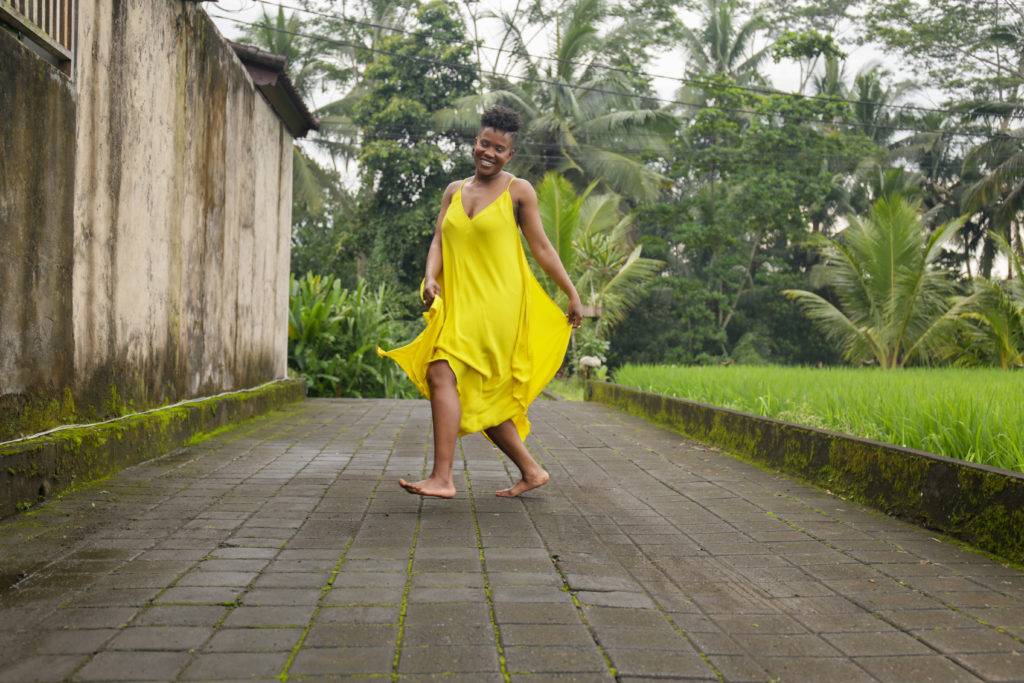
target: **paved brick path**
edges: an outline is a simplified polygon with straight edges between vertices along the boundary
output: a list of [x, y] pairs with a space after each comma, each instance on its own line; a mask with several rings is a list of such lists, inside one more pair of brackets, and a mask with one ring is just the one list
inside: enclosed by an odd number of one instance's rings
[[457, 464], [459, 495], [454, 501], [420, 500], [397, 489], [397, 476], [417, 476], [426, 464], [429, 409], [424, 401], [311, 401], [130, 470], [0, 525], [0, 681], [331, 679], [371, 675], [399, 680], [494, 681], [726, 680], [731, 681], [912, 681], [1024, 680], [1024, 574], [896, 521], [748, 465], [600, 405], [556, 402], [535, 403], [530, 447], [552, 473], [551, 484], [518, 500], [496, 499], [492, 491], [510, 484], [509, 472], [482, 436], [465, 437]]

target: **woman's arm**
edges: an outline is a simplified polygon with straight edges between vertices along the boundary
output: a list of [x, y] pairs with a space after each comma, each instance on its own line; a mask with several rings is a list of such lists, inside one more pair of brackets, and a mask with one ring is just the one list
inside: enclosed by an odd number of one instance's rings
[[445, 189], [435, 227], [435, 234], [429, 247], [426, 262], [423, 292], [422, 296], [425, 308], [429, 308], [440, 290], [437, 279], [443, 268], [442, 230], [443, 220], [455, 192], [460, 185], [460, 181], [454, 181]]
[[566, 314], [569, 322], [574, 327], [578, 327], [582, 322], [582, 304], [577, 291], [570, 279], [558, 254], [550, 242], [544, 230], [540, 217], [536, 192], [528, 181], [518, 179], [513, 182], [511, 189], [513, 200], [518, 209], [517, 216], [521, 228], [534, 257], [544, 271], [569, 298]]

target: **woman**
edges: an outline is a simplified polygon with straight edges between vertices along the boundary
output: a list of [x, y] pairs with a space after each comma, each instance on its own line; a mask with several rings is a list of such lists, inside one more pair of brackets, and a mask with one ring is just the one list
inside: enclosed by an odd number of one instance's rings
[[[428, 325], [410, 345], [382, 354], [396, 360], [431, 403], [434, 432], [434, 458], [431, 476], [420, 482], [398, 481], [411, 494], [452, 498], [455, 494], [452, 472], [457, 438], [464, 434], [481, 431], [520, 468], [521, 479], [511, 487], [495, 493], [510, 498], [547, 483], [549, 475], [531, 456], [523, 442], [529, 431], [526, 408], [556, 373], [565, 354], [572, 327], [578, 327], [582, 319], [581, 300], [541, 225], [536, 193], [530, 183], [503, 171], [512, 156], [520, 125], [518, 113], [497, 105], [484, 112], [473, 152], [475, 175], [465, 180], [452, 182], [445, 191], [428, 254], [422, 292]], [[532, 275], [519, 238], [520, 229], [539, 265], [570, 298], [564, 316]]]

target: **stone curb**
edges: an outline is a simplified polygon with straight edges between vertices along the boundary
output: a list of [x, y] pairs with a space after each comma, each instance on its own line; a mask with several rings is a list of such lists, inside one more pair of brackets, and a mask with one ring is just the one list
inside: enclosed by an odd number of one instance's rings
[[618, 408], [691, 437], [722, 448], [755, 463], [773, 468], [923, 527], [931, 528], [1018, 563], [1024, 562], [1024, 478], [1022, 474], [865, 439], [602, 382], [586, 382], [585, 400]]
[[306, 391], [305, 380], [287, 379], [253, 390], [244, 390], [156, 410], [106, 423], [59, 430], [39, 437], [0, 447], [0, 519], [36, 503], [45, 500], [73, 486], [110, 475], [124, 468], [180, 448], [197, 435], [219, 429], [304, 398]]

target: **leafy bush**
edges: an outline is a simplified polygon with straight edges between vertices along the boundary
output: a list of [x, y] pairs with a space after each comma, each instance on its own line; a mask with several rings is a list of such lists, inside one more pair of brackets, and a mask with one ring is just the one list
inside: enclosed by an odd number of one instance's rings
[[407, 397], [415, 395], [415, 389], [394, 361], [378, 357], [376, 347], [392, 348], [400, 333], [400, 326], [394, 321], [386, 305], [388, 298], [383, 286], [374, 291], [360, 278], [354, 290], [343, 289], [338, 278], [308, 273], [299, 279], [290, 276], [290, 300], [288, 342], [289, 366], [307, 379], [310, 395], [325, 397]]

